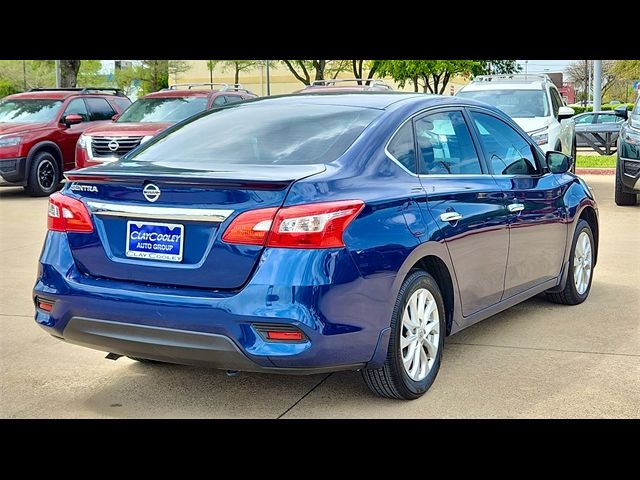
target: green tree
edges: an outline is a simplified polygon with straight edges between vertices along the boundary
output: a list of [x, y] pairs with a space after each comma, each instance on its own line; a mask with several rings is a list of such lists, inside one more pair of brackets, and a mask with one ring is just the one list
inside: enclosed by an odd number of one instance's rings
[[336, 78], [338, 74], [350, 68], [351, 61], [345, 60], [282, 60], [292, 74], [305, 85], [311, 85], [312, 81], [323, 80], [329, 78]]
[[263, 61], [253, 60], [229, 60], [222, 62], [223, 67], [223, 71], [232, 70], [234, 71], [234, 83], [239, 85], [240, 81], [240, 73], [243, 71], [248, 71], [253, 69], [261, 65]]
[[177, 77], [179, 73], [183, 73], [187, 71], [191, 68], [190, 64], [186, 61], [182, 60], [169, 60], [167, 64], [167, 69], [168, 75], [173, 76], [173, 83], [177, 83]]
[[207, 60], [207, 69], [209, 70], [210, 78], [210, 82], [213, 83], [213, 72], [216, 66], [219, 61], [217, 60]]
[[418, 91], [420, 85], [425, 93], [430, 93], [443, 94], [450, 80], [456, 76], [470, 76], [475, 68], [479, 66], [479, 61], [467, 60], [378, 60], [373, 63], [377, 69], [377, 73], [379, 77], [390, 76], [402, 87], [410, 80], [414, 86], [414, 91]]
[[77, 83], [77, 79], [81, 64], [81, 60], [60, 60], [60, 72], [61, 82], [60, 87], [65, 88], [71, 88], [76, 87]]
[[85, 87], [98, 86], [96, 87], [105, 86], [106, 82], [106, 76], [99, 73], [102, 67], [100, 60], [81, 60], [80, 67], [77, 76], [77, 85]]
[[20, 92], [19, 91], [11, 82], [3, 79], [0, 79], [0, 98], [16, 93]]
[[142, 84], [143, 94], [154, 92], [168, 87], [169, 73], [169, 64], [168, 60], [142, 60], [142, 64], [139, 71]]
[[0, 60], [0, 80], [10, 85], [13, 90], [22, 91], [38, 87], [50, 87], [55, 85], [55, 72], [54, 61], [46, 60]]
[[[364, 79], [368, 80], [372, 79], [377, 71], [378, 65], [375, 61], [363, 60], [351, 60], [351, 66], [353, 74], [355, 79]], [[368, 72], [366, 78], [364, 75], [364, 69], [367, 68]], [[358, 82], [358, 84], [362, 84], [362, 82]]]
[[472, 73], [473, 75], [494, 74], [511, 74], [521, 72], [521, 67], [516, 60], [479, 60], [478, 65], [473, 68]]

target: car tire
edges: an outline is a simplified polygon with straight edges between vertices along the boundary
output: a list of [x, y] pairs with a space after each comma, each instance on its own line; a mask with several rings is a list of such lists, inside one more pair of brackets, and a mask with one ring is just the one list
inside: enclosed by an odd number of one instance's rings
[[[576, 305], [585, 301], [590, 292], [593, 276], [593, 266], [595, 255], [595, 246], [592, 230], [588, 223], [584, 220], [580, 219], [575, 230], [571, 248], [568, 266], [569, 269], [565, 286], [562, 291], [554, 293], [547, 293], [548, 299], [555, 303], [569, 305]], [[584, 284], [585, 278], [580, 276], [580, 269], [576, 275], [577, 268], [581, 268], [585, 272], [587, 260], [588, 262], [588, 277]], [[586, 235], [589, 247], [588, 252], [589, 257], [585, 262], [583, 259], [587, 254], [586, 249], [583, 243]]]
[[141, 363], [154, 364], [166, 364], [166, 362], [162, 362], [160, 361], [142, 358], [138, 357], [129, 356], [126, 358], [129, 358], [133, 360]]
[[616, 205], [621, 206], [631, 206], [637, 204], [637, 195], [633, 193], [628, 193], [624, 191], [624, 186], [620, 177], [619, 171], [619, 167], [617, 165], [616, 169], [615, 182], [615, 190], [614, 197]]
[[58, 189], [61, 179], [61, 175], [60, 166], [56, 158], [50, 152], [43, 151], [36, 154], [32, 162], [25, 189], [28, 195], [36, 197], [47, 196], [54, 192]]
[[[381, 396], [394, 399], [412, 400], [421, 397], [433, 383], [438, 373], [441, 361], [446, 328], [444, 302], [438, 284], [432, 276], [421, 270], [413, 270], [402, 284], [395, 303], [391, 320], [391, 331], [387, 355], [382, 368], [362, 370], [363, 379], [371, 391]], [[418, 339], [411, 342], [411, 338]]]

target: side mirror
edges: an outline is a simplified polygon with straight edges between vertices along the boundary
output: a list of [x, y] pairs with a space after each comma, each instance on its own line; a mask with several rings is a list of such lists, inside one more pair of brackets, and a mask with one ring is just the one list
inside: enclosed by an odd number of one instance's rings
[[628, 117], [628, 112], [627, 107], [626, 105], [622, 105], [617, 107], [614, 109], [614, 114], [618, 117], [620, 117], [626, 120]]
[[551, 172], [556, 174], [565, 173], [571, 170], [574, 160], [571, 156], [565, 155], [564, 153], [556, 151], [548, 151], [546, 154], [546, 160], [548, 168]]
[[560, 106], [558, 112], [558, 120], [561, 120], [570, 118], [574, 116], [575, 115], [575, 111], [573, 108], [565, 106]]
[[112, 116], [112, 121], [114, 122], [118, 120], [120, 118], [121, 114], [118, 113]]
[[77, 114], [68, 114], [62, 118], [62, 122], [66, 125], [69, 126], [81, 123], [83, 120], [82, 116]]

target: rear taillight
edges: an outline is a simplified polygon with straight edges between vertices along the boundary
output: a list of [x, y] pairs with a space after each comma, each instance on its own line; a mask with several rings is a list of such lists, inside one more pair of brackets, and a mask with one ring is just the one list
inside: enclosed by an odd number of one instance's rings
[[291, 248], [338, 248], [344, 246], [343, 233], [351, 221], [357, 216], [364, 206], [364, 202], [357, 200], [345, 200], [286, 207], [278, 209], [273, 208], [254, 210], [242, 213], [231, 223], [222, 236], [222, 240], [228, 243], [255, 245], [265, 245], [270, 247]]
[[88, 233], [93, 232], [93, 226], [90, 215], [85, 206], [81, 201], [72, 198], [59, 193], [54, 193], [49, 197], [48, 214], [48, 228], [50, 231], [69, 232], [79, 232]]

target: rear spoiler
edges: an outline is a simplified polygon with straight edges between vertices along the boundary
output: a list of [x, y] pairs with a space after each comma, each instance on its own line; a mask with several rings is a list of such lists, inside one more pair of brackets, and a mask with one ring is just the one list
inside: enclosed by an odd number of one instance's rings
[[102, 170], [104, 166], [97, 166], [66, 172], [65, 177], [68, 182], [85, 183], [108, 183], [142, 185], [152, 182], [162, 185], [189, 185], [205, 187], [217, 187], [258, 190], [282, 190], [286, 188], [292, 183], [303, 178], [325, 171], [327, 166], [321, 165], [311, 165], [303, 166], [288, 165], [276, 168], [251, 173], [251, 178], [242, 178], [242, 172], [234, 171], [202, 171], [202, 175], [179, 176], [179, 169], [174, 173], [169, 171], [153, 175], [146, 173], [123, 172], [106, 170], [102, 171], [91, 171], [95, 169]]

